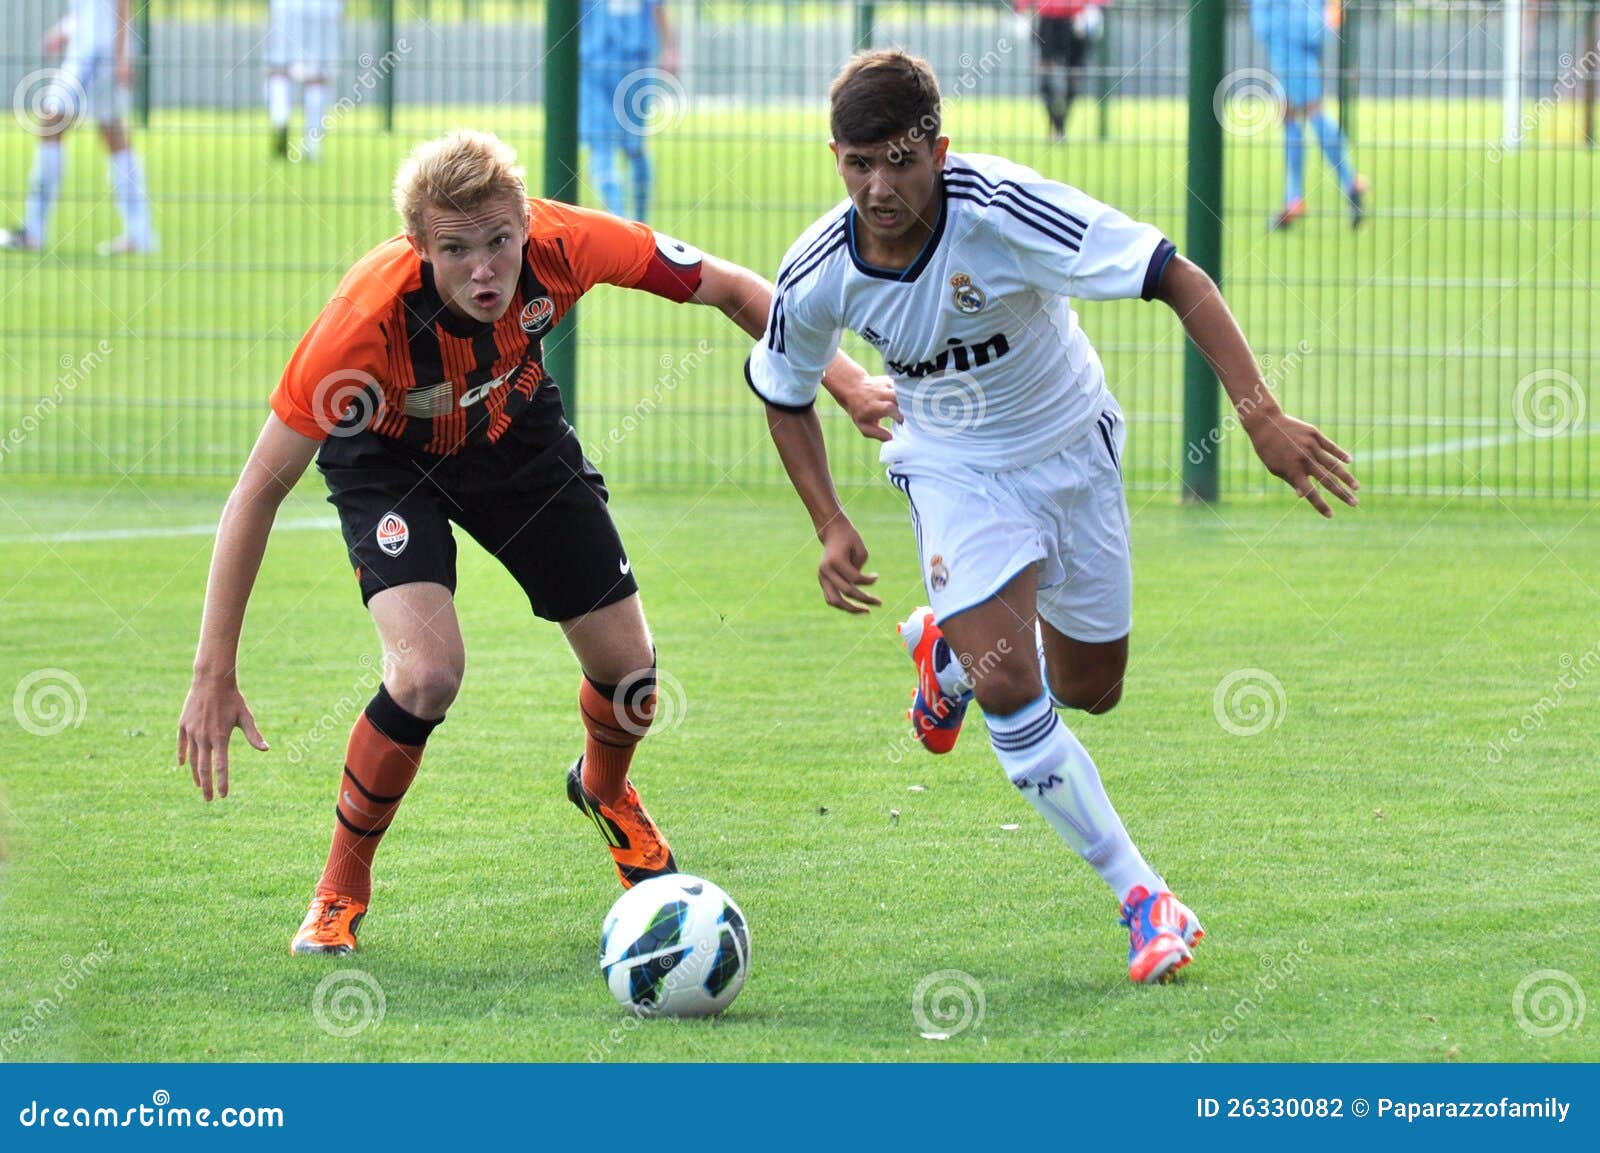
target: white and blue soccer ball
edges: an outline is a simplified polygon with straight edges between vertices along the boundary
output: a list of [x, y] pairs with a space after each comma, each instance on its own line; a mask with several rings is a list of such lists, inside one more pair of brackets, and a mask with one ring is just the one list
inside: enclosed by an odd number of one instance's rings
[[640, 1015], [696, 1018], [720, 1013], [734, 1000], [747, 978], [750, 956], [749, 928], [741, 911], [725, 891], [713, 883], [689, 874], [670, 874], [643, 881], [621, 895], [602, 923], [601, 970], [612, 993], [621, 1004]]

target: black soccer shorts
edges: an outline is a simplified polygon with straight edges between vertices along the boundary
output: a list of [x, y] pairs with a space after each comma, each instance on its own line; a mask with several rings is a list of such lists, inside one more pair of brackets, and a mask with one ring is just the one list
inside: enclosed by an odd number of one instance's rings
[[459, 526], [499, 561], [521, 585], [536, 616], [553, 621], [566, 621], [624, 599], [639, 589], [607, 505], [608, 493], [601, 474], [584, 458], [577, 437], [561, 417], [557, 403], [554, 421], [527, 412], [492, 445], [476, 446], [444, 459], [405, 451], [369, 432], [328, 444], [318, 460], [341, 524], [364, 604], [379, 591], [408, 583], [431, 582], [456, 590], [456, 548], [451, 525]]

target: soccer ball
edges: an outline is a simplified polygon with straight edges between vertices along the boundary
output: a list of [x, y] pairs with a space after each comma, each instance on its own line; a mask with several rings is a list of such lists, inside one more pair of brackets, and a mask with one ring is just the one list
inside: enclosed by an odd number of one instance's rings
[[746, 980], [750, 955], [749, 933], [743, 913], [718, 885], [689, 874], [669, 874], [641, 882], [618, 898], [603, 923], [601, 945], [601, 971], [619, 1003], [642, 1016], [702, 1017], [721, 1012], [732, 1002]]

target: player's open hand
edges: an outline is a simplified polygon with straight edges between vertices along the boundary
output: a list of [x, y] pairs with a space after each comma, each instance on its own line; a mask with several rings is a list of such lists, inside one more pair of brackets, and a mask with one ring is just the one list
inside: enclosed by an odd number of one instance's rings
[[850, 613], [866, 613], [873, 606], [880, 606], [882, 602], [862, 588], [876, 582], [878, 574], [861, 571], [869, 556], [864, 542], [849, 521], [833, 521], [821, 534], [824, 548], [818, 576], [825, 600], [831, 606]]
[[1279, 410], [1258, 414], [1245, 425], [1256, 453], [1270, 472], [1290, 485], [1299, 496], [1307, 500], [1326, 518], [1334, 513], [1317, 485], [1348, 506], [1355, 507], [1358, 502], [1355, 494], [1360, 484], [1346, 466], [1351, 460], [1350, 455], [1309, 423], [1299, 420]]
[[178, 736], [178, 763], [190, 765], [194, 782], [208, 802], [215, 796], [226, 797], [229, 791], [229, 768], [228, 751], [233, 728], [240, 728], [251, 746], [263, 752], [269, 747], [258, 728], [249, 707], [235, 684], [197, 675], [192, 684], [180, 717]]
[[841, 388], [836, 397], [862, 435], [869, 439], [886, 442], [892, 440], [892, 432], [881, 423], [886, 417], [898, 422], [903, 418], [898, 408], [892, 379], [887, 376], [868, 376], [857, 384]]

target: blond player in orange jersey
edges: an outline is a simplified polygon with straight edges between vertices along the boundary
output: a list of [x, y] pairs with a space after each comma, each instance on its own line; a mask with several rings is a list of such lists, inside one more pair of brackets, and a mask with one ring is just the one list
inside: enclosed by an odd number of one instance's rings
[[[462, 684], [465, 653], [454, 604], [456, 525], [494, 554], [521, 585], [535, 615], [559, 624], [583, 671], [578, 697], [587, 740], [567, 775], [568, 798], [601, 829], [623, 885], [677, 870], [674, 855], [627, 777], [635, 746], [650, 725], [655, 703], [655, 654], [628, 555], [608, 512], [605, 482], [584, 456], [541, 359], [542, 342], [590, 287], [606, 283], [718, 308], [751, 337], [760, 335], [770, 303], [770, 286], [756, 275], [633, 222], [528, 195], [513, 150], [489, 134], [457, 132], [421, 145], [398, 171], [394, 199], [406, 231], [372, 250], [353, 267], [296, 349], [272, 398], [270, 415], [222, 514], [208, 584], [194, 676], [179, 722], [178, 754], [207, 800], [229, 793], [228, 743], [235, 727], [260, 751], [268, 747], [237, 684], [237, 653], [244, 614], [277, 508], [315, 456], [340, 517], [350, 558], [385, 651], [383, 683], [353, 728], [338, 787], [332, 845], [293, 953], [350, 953], [371, 899], [371, 861], [418, 769], [424, 750]], [[892, 392], [842, 355], [829, 366], [828, 384], [865, 432], [893, 409]]]

